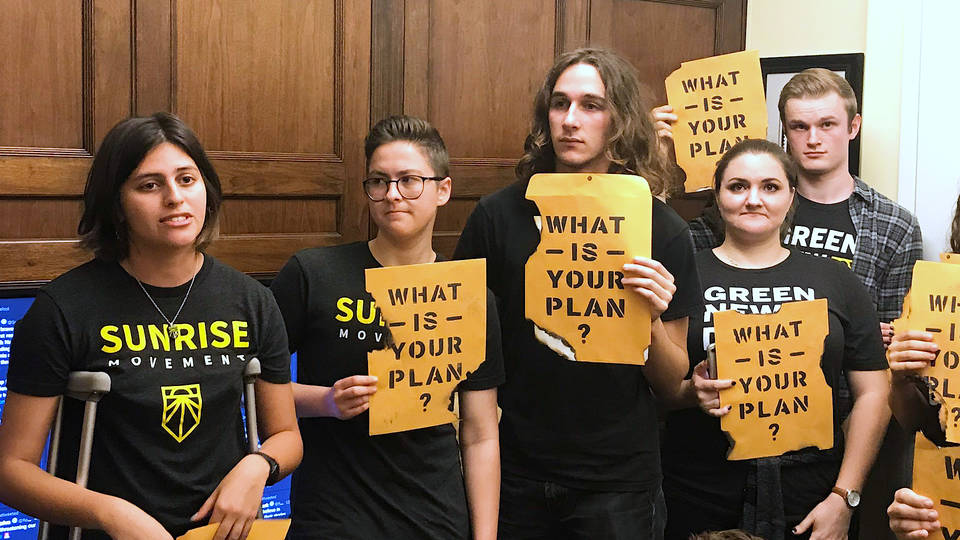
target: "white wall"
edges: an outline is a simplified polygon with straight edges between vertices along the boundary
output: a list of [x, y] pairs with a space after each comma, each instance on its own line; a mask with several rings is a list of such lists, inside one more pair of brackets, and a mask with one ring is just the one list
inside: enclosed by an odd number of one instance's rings
[[790, 56], [864, 52], [865, 56], [863, 111], [864, 119], [861, 135], [861, 174], [864, 179], [887, 196], [896, 199], [900, 122], [901, 49], [903, 30], [902, 14], [907, 3], [896, 0], [808, 0], [801, 2], [789, 0], [749, 0], [748, 5], [746, 41], [746, 49], [758, 49], [761, 57]]
[[960, 162], [956, 141], [955, 128], [960, 122], [960, 110], [956, 105], [960, 74], [956, 68], [956, 54], [960, 40], [957, 36], [956, 22], [960, 17], [960, 4], [954, 0], [915, 0], [912, 9], [904, 14], [904, 40], [903, 57], [899, 202], [913, 212], [919, 220], [924, 238], [924, 259], [937, 260], [939, 252], [948, 251], [949, 230], [960, 183]]

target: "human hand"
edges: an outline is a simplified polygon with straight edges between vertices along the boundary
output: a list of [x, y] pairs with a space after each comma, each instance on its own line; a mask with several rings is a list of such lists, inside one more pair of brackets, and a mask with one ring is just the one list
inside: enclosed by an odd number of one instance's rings
[[896, 491], [894, 500], [887, 510], [890, 528], [899, 540], [909, 540], [926, 538], [940, 527], [940, 523], [938, 519], [938, 513], [933, 508], [933, 503], [929, 498], [919, 495], [908, 488], [902, 488]]
[[729, 413], [732, 407], [728, 405], [721, 408], [720, 401], [719, 391], [726, 389], [731, 388], [735, 385], [735, 381], [727, 379], [713, 379], [709, 378], [708, 373], [707, 362], [703, 361], [694, 368], [692, 379], [693, 385], [700, 408], [710, 416], [721, 417]]
[[886, 351], [886, 355], [891, 371], [895, 374], [903, 375], [912, 373], [917, 374], [921, 370], [930, 366], [937, 356], [939, 349], [931, 333], [912, 330], [894, 334]]
[[634, 257], [633, 262], [623, 265], [624, 277], [621, 282], [625, 288], [630, 289], [644, 297], [647, 301], [650, 308], [652, 320], [656, 320], [667, 308], [676, 290], [673, 277], [660, 262], [653, 259], [642, 257]]
[[894, 334], [894, 328], [892, 324], [883, 322], [880, 322], [880, 328], [882, 340], [885, 348], [889, 346], [892, 338]]
[[171, 534], [165, 530], [159, 522], [135, 505], [123, 499], [112, 497], [105, 512], [106, 520], [103, 524], [104, 531], [112, 538], [127, 540], [173, 540]]
[[337, 380], [330, 389], [325, 398], [325, 408], [330, 416], [343, 420], [352, 418], [368, 409], [370, 397], [376, 392], [377, 376], [356, 375]]
[[209, 522], [220, 524], [212, 540], [241, 540], [246, 538], [260, 509], [263, 489], [269, 474], [270, 467], [260, 455], [250, 454], [241, 459], [223, 479], [197, 512], [191, 517], [191, 521], [198, 521], [210, 515]]
[[669, 105], [663, 105], [652, 109], [651, 114], [654, 123], [654, 127], [657, 134], [662, 143], [669, 145], [673, 145], [672, 125], [678, 121], [678, 116], [673, 113], [673, 108]]
[[815, 507], [806, 516], [792, 531], [794, 535], [799, 535], [811, 530], [810, 540], [847, 540], [852, 511], [840, 495], [832, 492]]

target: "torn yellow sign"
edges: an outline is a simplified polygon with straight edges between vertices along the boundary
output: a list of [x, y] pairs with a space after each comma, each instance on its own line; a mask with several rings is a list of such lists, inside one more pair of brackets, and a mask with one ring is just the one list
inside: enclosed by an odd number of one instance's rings
[[778, 312], [770, 314], [742, 314], [735, 311], [714, 312], [718, 379], [733, 379], [736, 386], [720, 392], [721, 406], [732, 405], [731, 411], [721, 418], [721, 429], [727, 433], [733, 443], [727, 459], [738, 460], [774, 456], [812, 446], [827, 450], [833, 446], [833, 405], [831, 389], [825, 379], [821, 365], [825, 339], [829, 332], [827, 299], [783, 303]]
[[[247, 537], [247, 540], [282, 540], [286, 537], [291, 521], [290, 519], [269, 520], [261, 519], [255, 520]], [[209, 540], [213, 539], [220, 523], [211, 523], [211, 524], [190, 530], [178, 538], [178, 540]]]
[[766, 137], [767, 125], [767, 113], [758, 50], [721, 55], [682, 63], [680, 68], [669, 75], [665, 82], [668, 102], [679, 118], [672, 131], [677, 162], [686, 173], [685, 192], [693, 192], [711, 188], [711, 181], [715, 166], [720, 157], [736, 143], [746, 138], [762, 139]]
[[634, 256], [651, 257], [651, 194], [646, 181], [639, 176], [607, 174], [537, 174], [530, 179], [525, 196], [539, 207], [540, 242], [535, 253], [530, 256], [525, 266], [525, 315], [537, 326], [537, 338], [562, 356], [573, 361], [633, 364], [643, 364], [646, 350], [650, 343], [650, 307], [640, 295], [622, 287], [623, 265], [632, 261]]
[[960, 537], [960, 447], [938, 447], [919, 432], [915, 434], [915, 447], [913, 469], [913, 490], [919, 494], [931, 499], [938, 514], [941, 527], [940, 531], [933, 532], [928, 538], [932, 540], [943, 539], [955, 540]]
[[929, 368], [924, 369], [922, 375], [927, 384], [931, 399], [942, 404], [941, 411], [941, 423], [948, 441], [960, 443], [960, 375], [960, 331], [957, 324], [957, 317], [960, 312], [960, 266], [953, 261], [946, 263], [919, 261], [914, 266], [911, 288], [905, 300], [902, 317], [892, 322], [897, 331], [918, 330], [932, 333], [939, 348], [936, 358]]
[[484, 258], [436, 263], [366, 269], [366, 290], [373, 296], [390, 333], [386, 348], [368, 353], [368, 374], [378, 377], [377, 391], [371, 396], [369, 412], [369, 434], [373, 435], [403, 431], [449, 423], [455, 420], [452, 404], [452, 391], [467, 375], [476, 370], [486, 357], [486, 268]]

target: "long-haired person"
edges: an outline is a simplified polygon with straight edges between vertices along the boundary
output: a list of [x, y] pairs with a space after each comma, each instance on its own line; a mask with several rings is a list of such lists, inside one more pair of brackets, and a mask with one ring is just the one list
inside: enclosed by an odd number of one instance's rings
[[[667, 538], [685, 538], [692, 533], [737, 527], [770, 540], [799, 537], [846, 538], [858, 494], [875, 456], [889, 418], [887, 372], [876, 312], [866, 291], [851, 271], [835, 261], [802, 253], [781, 244], [784, 223], [793, 206], [797, 180], [797, 165], [776, 145], [764, 140], [745, 140], [728, 151], [718, 163], [714, 177], [714, 188], [725, 237], [717, 248], [700, 251], [695, 259], [701, 276], [706, 309], [702, 317], [691, 323], [688, 346], [692, 365], [698, 365], [678, 396], [666, 396], [678, 410], [668, 415], [664, 445], [664, 487], [668, 508]], [[732, 406], [719, 407], [719, 391], [734, 386], [734, 380], [707, 380], [705, 363], [700, 362], [713, 336], [712, 311], [727, 309], [759, 313], [778, 310], [783, 301], [827, 298], [830, 327], [820, 364], [834, 400], [834, 446], [831, 450], [804, 449], [778, 457], [744, 461], [726, 461], [729, 442], [720, 429], [719, 417], [729, 413]], [[837, 404], [839, 378], [847, 377], [855, 403], [843, 429]]]
[[305, 447], [304, 462], [293, 475], [291, 538], [390, 539], [442, 539], [469, 538], [495, 539], [499, 490], [499, 459], [496, 388], [504, 379], [495, 302], [488, 294], [487, 359], [459, 385], [461, 419], [459, 448], [452, 424], [397, 433], [369, 436], [369, 398], [383, 382], [367, 374], [367, 352], [385, 347], [387, 331], [365, 285], [365, 268], [428, 263], [438, 260], [431, 241], [438, 208], [448, 202], [451, 192], [448, 154], [438, 131], [425, 121], [407, 116], [394, 116], [378, 122], [366, 137], [367, 178], [363, 182], [370, 214], [379, 231], [372, 241], [299, 251], [283, 268], [271, 285], [285, 319], [292, 351], [298, 352], [298, 378], [293, 390]]
[[540, 241], [537, 206], [524, 196], [531, 175], [554, 172], [639, 174], [645, 178], [654, 194], [660, 194], [671, 175], [660, 151], [649, 108], [641, 97], [638, 73], [629, 63], [611, 51], [587, 48], [567, 53], [556, 59], [535, 99], [532, 127], [517, 169], [517, 182], [481, 200], [469, 218], [455, 252], [455, 258], [486, 257], [488, 284], [498, 299], [507, 381], [500, 390], [502, 473], [500, 535], [507, 539], [560, 538], [650, 539], [659, 535], [655, 510], [660, 484], [659, 449], [654, 395], [675, 391], [687, 369], [686, 340], [688, 315], [700, 310], [699, 287], [690, 236], [685, 222], [660, 199], [652, 200], [652, 258], [637, 257], [623, 267], [623, 286], [649, 302], [652, 319], [651, 344], [646, 366], [571, 362], [549, 348], [536, 336], [533, 323], [525, 317], [524, 266]]
[[[263, 487], [290, 472], [300, 460], [301, 447], [289, 380], [289, 360], [281, 315], [269, 291], [254, 280], [203, 253], [215, 234], [222, 195], [219, 180], [194, 133], [175, 116], [161, 112], [150, 117], [124, 119], [106, 135], [93, 161], [86, 184], [79, 233], [96, 258], [55, 279], [40, 290], [32, 307], [16, 326], [10, 357], [7, 400], [0, 429], [0, 501], [50, 522], [84, 527], [87, 537], [170, 538], [207, 522], [220, 522], [216, 538], [244, 538], [259, 510]], [[111, 375], [112, 389], [99, 404], [88, 489], [49, 475], [37, 466], [70, 371], [101, 371]], [[263, 372], [256, 382], [259, 427], [264, 440], [259, 454], [246, 454], [241, 416], [242, 372], [251, 358], [258, 358]], [[60, 471], [74, 471], [82, 403], [65, 399]]]

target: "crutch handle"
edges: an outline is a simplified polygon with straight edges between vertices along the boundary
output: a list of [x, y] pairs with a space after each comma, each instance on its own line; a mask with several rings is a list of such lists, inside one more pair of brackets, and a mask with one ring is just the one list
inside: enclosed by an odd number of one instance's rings
[[74, 399], [90, 402], [97, 402], [105, 394], [110, 392], [111, 388], [111, 380], [109, 374], [102, 372], [79, 371], [71, 373], [68, 380], [66, 395]]
[[[82, 488], [86, 486], [90, 462], [90, 457], [97, 404], [101, 398], [111, 390], [111, 380], [108, 374], [103, 372], [94, 372], [82, 371], [69, 374], [65, 396], [85, 402], [78, 461], [76, 481]], [[59, 404], [48, 455], [48, 472], [53, 475], [56, 471], [56, 464], [58, 457], [59, 441], [63, 410], [62, 398]], [[47, 540], [49, 533], [49, 522], [41, 522], [39, 540]], [[70, 540], [79, 540], [81, 532], [80, 527], [71, 527], [69, 534]]]
[[248, 361], [243, 374], [245, 384], [246, 383], [253, 382], [253, 380], [260, 376], [261, 372], [261, 367], [258, 358], [254, 357]]

